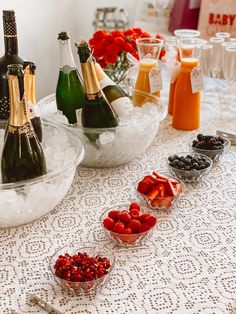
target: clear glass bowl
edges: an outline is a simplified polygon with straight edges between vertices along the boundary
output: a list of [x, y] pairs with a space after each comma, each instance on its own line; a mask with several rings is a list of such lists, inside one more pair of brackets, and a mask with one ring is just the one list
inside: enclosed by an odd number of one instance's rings
[[[54, 280], [64, 288], [65, 290], [73, 295], [77, 295], [85, 293], [85, 294], [90, 293], [97, 293], [107, 282], [114, 269], [115, 265], [115, 256], [109, 249], [98, 243], [94, 242], [79, 242], [77, 243], [72, 243], [57, 250], [51, 258], [50, 260], [49, 267], [54, 277]], [[77, 252], [87, 253], [94, 258], [97, 255], [108, 258], [111, 265], [107, 274], [97, 279], [85, 282], [80, 282], [68, 281], [59, 277], [55, 275], [55, 271], [54, 266], [57, 259], [60, 255], [65, 255], [63, 254], [67, 253], [71, 255], [79, 253]]]
[[[116, 210], [120, 211], [129, 209], [130, 204], [122, 204], [108, 209], [101, 215], [100, 220], [102, 226], [105, 232], [113, 241], [116, 245], [124, 247], [133, 247], [140, 246], [146, 243], [147, 241], [152, 235], [157, 223], [147, 231], [141, 233], [126, 235], [128, 234], [122, 234], [111, 231], [105, 228], [103, 224], [103, 220], [108, 217], [108, 213], [112, 210]], [[155, 216], [152, 211], [148, 208], [143, 206], [140, 206], [140, 214], [147, 213]]]
[[[69, 130], [61, 126], [56, 125], [52, 123], [43, 122], [43, 140], [42, 145], [46, 160], [48, 174], [32, 179], [6, 184], [0, 183], [0, 228], [17, 226], [31, 222], [39, 218], [54, 209], [57, 204], [62, 200], [70, 187], [73, 180], [76, 169], [83, 159], [84, 155], [84, 148], [80, 139]], [[0, 156], [3, 145], [4, 132], [3, 125], [0, 125]]]
[[170, 173], [181, 180], [186, 183], [193, 183], [201, 181], [208, 175], [211, 170], [213, 163], [211, 159], [205, 155], [200, 154], [196, 153], [185, 152], [181, 152], [179, 153], [175, 153], [179, 156], [185, 156], [190, 155], [194, 157], [204, 157], [210, 164], [210, 166], [204, 169], [199, 170], [193, 169], [195, 170], [184, 170], [175, 168], [169, 165], [169, 161], [167, 158], [167, 162]]
[[[112, 167], [125, 164], [142, 155], [150, 145], [157, 133], [159, 127], [160, 121], [164, 119], [167, 113], [167, 109], [163, 102], [156, 96], [135, 90], [133, 93], [133, 99], [139, 99], [143, 103], [141, 108], [136, 107], [132, 114], [121, 120], [118, 127], [114, 128], [84, 128], [80, 125], [75, 124], [71, 125], [66, 121], [66, 117], [59, 113], [57, 110], [55, 95], [50, 95], [40, 101], [39, 106], [44, 117], [46, 119], [64, 126], [73, 131], [83, 142], [85, 149], [85, 157], [82, 163], [85, 166], [90, 167], [103, 168]], [[91, 142], [89, 137], [95, 138], [95, 141]]]
[[170, 208], [172, 206], [177, 203], [180, 198], [181, 197], [185, 187], [183, 182], [181, 180], [174, 177], [170, 177], [176, 180], [181, 186], [181, 192], [176, 195], [176, 196], [156, 197], [155, 198], [151, 200], [149, 196], [146, 195], [139, 192], [137, 188], [138, 187], [138, 183], [144, 178], [142, 178], [135, 183], [135, 187], [137, 194], [138, 198], [143, 201], [144, 200], [149, 207], [155, 210], [166, 209]]
[[197, 148], [192, 146], [192, 141], [196, 139], [196, 137], [192, 138], [192, 140], [190, 144], [191, 150], [196, 153], [202, 154], [208, 156], [211, 160], [216, 161], [218, 161], [221, 156], [229, 150], [231, 143], [227, 138], [221, 136], [224, 140], [224, 148], [216, 150], [209, 150]]

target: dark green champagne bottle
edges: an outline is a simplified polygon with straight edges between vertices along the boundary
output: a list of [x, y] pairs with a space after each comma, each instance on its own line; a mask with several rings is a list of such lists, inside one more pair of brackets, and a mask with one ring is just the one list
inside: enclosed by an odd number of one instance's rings
[[70, 124], [76, 123], [76, 111], [82, 107], [84, 102], [84, 94], [82, 82], [80, 76], [76, 67], [74, 59], [72, 54], [70, 42], [70, 38], [66, 32], [62, 32], [58, 34], [58, 39], [60, 51], [60, 55], [61, 63], [58, 81], [56, 91], [56, 97], [57, 107], [67, 118]]
[[34, 128], [34, 130], [40, 142], [42, 142], [42, 127], [39, 110], [37, 106], [36, 96], [35, 91], [35, 73], [36, 67], [35, 63], [27, 61], [24, 61], [23, 65], [24, 71], [24, 78], [25, 96], [25, 100], [31, 122]]
[[2, 179], [3, 183], [9, 183], [34, 178], [46, 174], [46, 164], [43, 151], [39, 141], [35, 133], [28, 114], [24, 97], [24, 77], [22, 65], [15, 64], [17, 65], [9, 65], [7, 74], [8, 80], [10, 100], [10, 116], [6, 135], [2, 155], [1, 163]]
[[9, 93], [7, 77], [7, 66], [10, 64], [23, 64], [23, 60], [18, 54], [17, 28], [16, 27], [15, 12], [11, 10], [9, 11], [3, 11], [3, 24], [4, 36], [5, 52], [4, 56], [0, 58], [0, 120], [4, 120], [7, 122], [10, 112], [10, 106]]
[[[81, 118], [82, 126], [86, 128], [106, 128], [115, 127], [118, 125], [118, 121], [117, 116], [110, 105], [102, 92], [96, 75], [95, 68], [95, 64], [89, 47], [87, 42], [83, 42], [79, 45], [77, 45], [78, 49], [78, 53], [80, 58], [81, 66], [84, 82], [85, 94], [85, 98], [84, 105], [82, 109], [82, 114]], [[92, 141], [96, 141], [98, 136], [96, 134], [92, 134], [86, 133], [86, 134]]]

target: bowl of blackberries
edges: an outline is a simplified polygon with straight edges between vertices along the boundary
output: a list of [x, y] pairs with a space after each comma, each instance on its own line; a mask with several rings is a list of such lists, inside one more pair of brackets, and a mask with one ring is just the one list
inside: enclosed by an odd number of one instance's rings
[[198, 182], [202, 180], [206, 175], [208, 175], [212, 167], [212, 160], [207, 156], [201, 154], [195, 153], [180, 153], [168, 157], [168, 161], [167, 161], [170, 172], [176, 177], [183, 181], [183, 182], [190, 183]]
[[228, 150], [230, 146], [230, 141], [226, 138], [221, 136], [213, 135], [208, 135], [198, 134], [196, 138], [192, 140], [191, 147], [194, 152], [206, 155], [214, 161], [218, 161], [220, 156]]

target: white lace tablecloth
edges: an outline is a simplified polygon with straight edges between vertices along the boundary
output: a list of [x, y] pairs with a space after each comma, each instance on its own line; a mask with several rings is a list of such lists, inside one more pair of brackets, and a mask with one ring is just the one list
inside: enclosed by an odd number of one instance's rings
[[134, 184], [136, 180], [153, 170], [167, 171], [165, 158], [174, 153], [188, 150], [189, 137], [200, 132], [213, 133], [218, 129], [236, 132], [236, 119], [233, 115], [224, 121], [218, 119], [217, 99], [210, 98], [210, 104], [203, 106], [201, 129], [195, 132], [185, 132], [174, 130], [171, 126], [171, 121], [168, 117], [162, 124], [152, 145], [143, 156], [126, 165], [111, 169], [91, 169], [79, 167], [70, 190], [59, 206], [50, 214], [33, 223], [20, 227], [0, 231], [0, 313], [11, 313], [11, 308], [20, 313], [46, 313], [27, 301], [27, 292], [33, 292], [44, 299], [64, 313], [118, 314], [133, 313], [179, 313], [226, 314], [235, 313], [236, 285], [236, 245], [235, 241], [236, 181], [236, 148], [232, 147], [219, 163], [215, 164], [211, 172], [204, 182], [197, 184], [187, 184], [184, 195], [176, 206], [167, 212], [161, 211], [157, 212], [158, 226], [149, 242], [150, 250], [118, 256], [115, 270], [106, 287], [95, 297], [78, 296], [72, 297], [56, 285], [48, 268], [49, 258], [58, 248], [72, 241], [97, 241], [109, 247], [113, 244], [105, 235], [99, 222], [99, 218], [104, 209], [123, 203], [129, 203], [131, 199], [136, 199]]

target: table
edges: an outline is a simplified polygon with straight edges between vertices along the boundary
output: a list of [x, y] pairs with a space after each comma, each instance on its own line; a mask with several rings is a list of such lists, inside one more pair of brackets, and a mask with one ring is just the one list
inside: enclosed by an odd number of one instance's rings
[[137, 199], [133, 183], [139, 178], [155, 169], [163, 173], [167, 171], [166, 159], [170, 154], [188, 150], [189, 139], [198, 132], [211, 133], [219, 129], [236, 132], [235, 116], [222, 122], [216, 109], [217, 100], [212, 97], [209, 104], [203, 104], [201, 129], [194, 132], [175, 131], [170, 125], [171, 121], [170, 117], [163, 121], [153, 143], [143, 156], [126, 165], [110, 169], [91, 169], [79, 167], [70, 190], [59, 206], [50, 214], [33, 223], [23, 226], [0, 231], [0, 313], [9, 314], [13, 308], [20, 313], [46, 313], [27, 301], [26, 292], [32, 292], [38, 295], [64, 313], [74, 314], [79, 313], [105, 314], [144, 313], [177, 313], [228, 314], [236, 313], [236, 243], [235, 239], [236, 183], [236, 148], [232, 147], [219, 163], [215, 164], [211, 172], [204, 182], [186, 185], [186, 191], [178, 204], [168, 211], [157, 212], [158, 226], [149, 242], [150, 250], [118, 256], [115, 270], [107, 285], [95, 298], [82, 296], [72, 297], [56, 285], [48, 268], [49, 258], [59, 248], [71, 241], [97, 241], [109, 247], [113, 246], [112, 242], [106, 237], [99, 222], [99, 218], [104, 209], [123, 203], [129, 203], [131, 199]]

